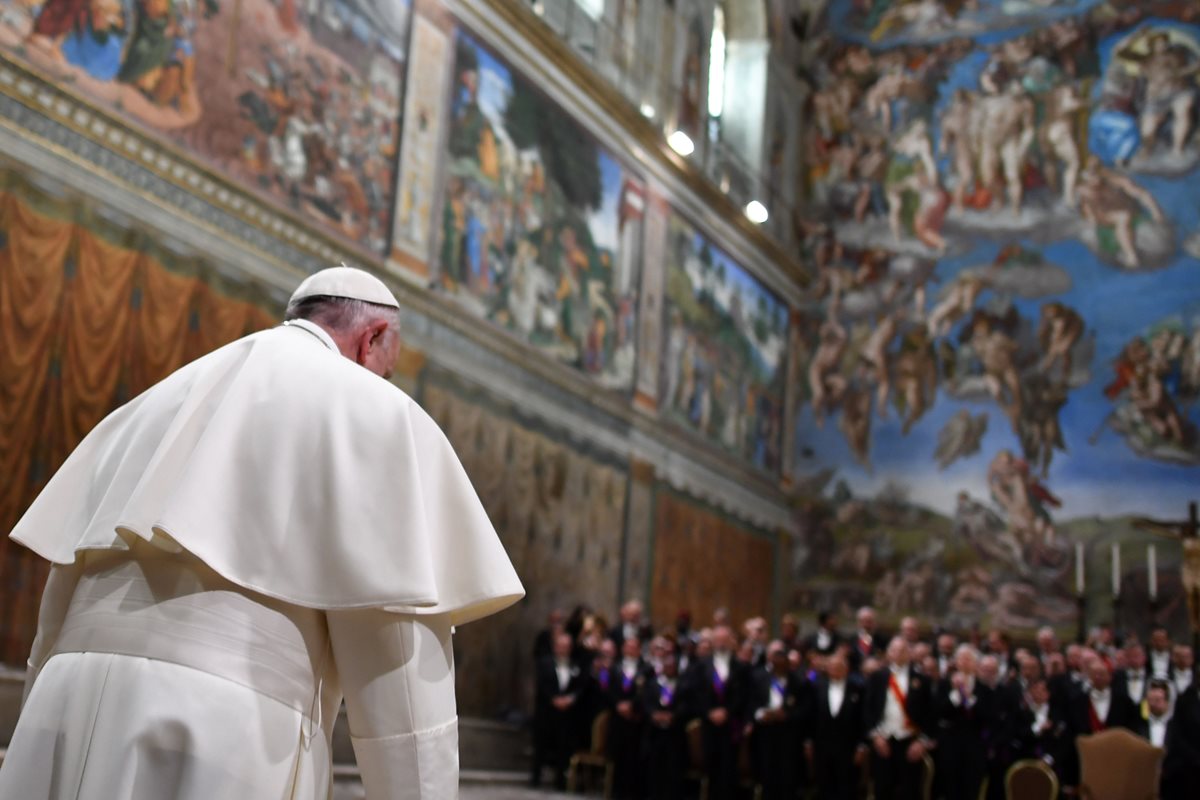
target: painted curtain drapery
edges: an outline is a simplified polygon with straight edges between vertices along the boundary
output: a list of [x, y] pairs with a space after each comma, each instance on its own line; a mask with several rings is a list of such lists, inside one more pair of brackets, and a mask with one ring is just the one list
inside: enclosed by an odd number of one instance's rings
[[[200, 262], [174, 254], [145, 232], [127, 230], [99, 215], [84, 202], [39, 190], [14, 173], [0, 173], [0, 475], [0, 529], [7, 533], [67, 455], [105, 415], [185, 363], [240, 336], [275, 324], [265, 297], [233, 297], [220, 283], [219, 276]], [[0, 659], [9, 664], [23, 664], [34, 635], [39, 597], [49, 565], [5, 537], [0, 538], [0, 579], [7, 601], [0, 611]]]

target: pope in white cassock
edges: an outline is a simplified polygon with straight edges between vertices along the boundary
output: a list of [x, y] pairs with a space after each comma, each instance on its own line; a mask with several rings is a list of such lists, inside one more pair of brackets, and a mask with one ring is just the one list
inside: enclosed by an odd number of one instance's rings
[[386, 380], [399, 350], [399, 303], [382, 282], [363, 271], [340, 267], [316, 273], [295, 290], [284, 325], [243, 338], [189, 364], [107, 417], [76, 449], [10, 534], [52, 563], [29, 665], [26, 700], [0, 775], [2, 800], [248, 800], [329, 798], [332, 788], [330, 737], [343, 698], [368, 799], [457, 798], [458, 752], [451, 628], [498, 611], [523, 597], [523, 589], [461, 465], [437, 425], [404, 393]]

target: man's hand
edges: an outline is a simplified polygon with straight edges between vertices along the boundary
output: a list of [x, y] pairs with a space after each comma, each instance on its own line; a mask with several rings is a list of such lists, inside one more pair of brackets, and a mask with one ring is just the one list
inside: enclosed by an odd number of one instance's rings
[[861, 768], [866, 762], [867, 750], [866, 746], [859, 746], [855, 751], [853, 759], [854, 766]]
[[886, 759], [890, 758], [890, 746], [886, 738], [878, 734], [873, 737], [873, 746], [875, 751], [881, 758]]
[[726, 709], [722, 707], [712, 709], [708, 713], [708, 718], [711, 723], [718, 726], [723, 726], [728, 721], [728, 713]]
[[631, 719], [634, 715], [633, 706], [632, 701], [626, 700], [622, 700], [617, 703], [616, 708], [617, 713], [624, 719]]
[[651, 718], [655, 725], [661, 728], [668, 728], [672, 724], [673, 718], [672, 712], [660, 710], [652, 712]]
[[564, 711], [570, 708], [574, 704], [575, 698], [573, 695], [565, 695], [553, 698], [552, 702], [555, 708], [560, 711]]
[[926, 753], [926, 749], [925, 744], [918, 740], [911, 743], [908, 748], [907, 753], [907, 760], [914, 763], [920, 761]]

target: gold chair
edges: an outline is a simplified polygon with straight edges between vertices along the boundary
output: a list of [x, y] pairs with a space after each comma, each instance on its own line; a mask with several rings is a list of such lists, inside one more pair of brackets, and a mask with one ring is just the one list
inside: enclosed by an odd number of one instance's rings
[[599, 713], [593, 722], [592, 727], [590, 749], [576, 753], [570, 758], [567, 781], [567, 790], [570, 794], [576, 792], [579, 768], [604, 769], [604, 779], [603, 798], [611, 798], [615, 767], [614, 763], [607, 757], [607, 744], [609, 724], [611, 712], [606, 710]]
[[1077, 741], [1081, 775], [1079, 793], [1081, 800], [1154, 800], [1158, 792], [1160, 764], [1165, 751], [1124, 729], [1113, 728], [1094, 735], [1079, 737]]
[[1059, 781], [1054, 771], [1041, 759], [1022, 759], [1011, 765], [1005, 775], [1005, 800], [1056, 800], [1059, 792]]
[[689, 766], [685, 776], [687, 780], [696, 782], [699, 786], [699, 800], [708, 800], [709, 782], [705, 757], [702, 726], [702, 722], [698, 719], [692, 719], [685, 728], [689, 759]]

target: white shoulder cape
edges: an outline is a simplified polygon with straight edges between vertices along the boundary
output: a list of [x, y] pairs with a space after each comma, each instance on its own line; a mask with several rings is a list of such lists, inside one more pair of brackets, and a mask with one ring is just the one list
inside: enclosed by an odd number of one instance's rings
[[505, 608], [525, 595], [523, 588], [461, 464], [436, 423], [400, 389], [328, 348], [333, 342], [300, 324], [275, 328], [240, 339], [184, 367], [105, 418], [74, 451], [14, 528], [11, 537], [53, 563], [72, 564], [78, 552], [93, 549], [128, 549], [133, 536], [169, 550], [186, 550], [235, 584], [290, 603], [320, 609], [379, 608], [408, 613], [449, 614], [453, 624], [462, 624]]

